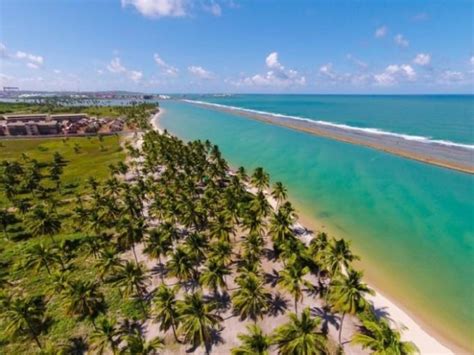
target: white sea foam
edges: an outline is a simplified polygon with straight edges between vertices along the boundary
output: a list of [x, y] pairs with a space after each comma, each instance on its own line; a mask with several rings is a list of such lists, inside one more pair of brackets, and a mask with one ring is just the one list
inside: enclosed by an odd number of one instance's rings
[[308, 118], [296, 116], [274, 113], [263, 111], [244, 108], [229, 105], [225, 105], [196, 100], [192, 100], [184, 99], [185, 102], [208, 106], [215, 107], [238, 112], [245, 112], [267, 116], [302, 121], [307, 123], [320, 125], [358, 132], [375, 135], [382, 135], [394, 137], [401, 139], [420, 142], [420, 143], [444, 145], [445, 146], [462, 148], [472, 150], [474, 150], [474, 145], [458, 143], [452, 141], [432, 139], [429, 137], [404, 134], [386, 131], [376, 128], [365, 128], [355, 127], [344, 124], [340, 124], [319, 120], [313, 120]]

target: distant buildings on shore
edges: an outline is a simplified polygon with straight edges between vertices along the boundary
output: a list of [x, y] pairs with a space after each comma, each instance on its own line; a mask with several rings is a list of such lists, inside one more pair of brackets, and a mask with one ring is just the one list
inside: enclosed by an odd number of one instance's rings
[[115, 119], [111, 120], [105, 119], [99, 119], [82, 113], [76, 114], [9, 114], [0, 116], [0, 136], [27, 136], [58, 135], [91, 134], [100, 132], [104, 133], [119, 132], [124, 129], [125, 122], [121, 119]]

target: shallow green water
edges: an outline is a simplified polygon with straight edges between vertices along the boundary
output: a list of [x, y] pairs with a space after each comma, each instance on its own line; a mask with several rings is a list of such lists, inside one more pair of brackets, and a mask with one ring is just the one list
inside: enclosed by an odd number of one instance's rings
[[345, 237], [352, 240], [354, 249], [362, 256], [368, 277], [375, 286], [440, 332], [465, 348], [473, 348], [471, 337], [474, 332], [474, 286], [473, 279], [474, 251], [474, 176], [468, 175], [408, 160], [366, 148], [334, 141], [220, 112], [213, 111], [178, 102], [166, 102], [162, 105], [166, 111], [159, 124], [183, 139], [209, 139], [218, 145], [233, 166], [242, 165], [249, 169], [262, 166], [271, 174], [273, 181], [282, 181], [288, 186], [292, 201], [307, 215], [327, 226], [339, 237]]

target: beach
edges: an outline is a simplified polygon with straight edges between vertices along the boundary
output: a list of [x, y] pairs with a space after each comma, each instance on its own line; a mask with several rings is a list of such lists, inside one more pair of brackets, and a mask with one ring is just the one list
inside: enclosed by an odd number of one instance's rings
[[264, 122], [281, 126], [348, 143], [361, 145], [425, 163], [472, 174], [474, 173], [474, 150], [472, 146], [464, 144], [456, 144], [439, 140], [435, 140], [428, 142], [423, 137], [411, 136], [379, 131], [375, 129], [364, 129], [321, 121], [312, 120], [291, 116], [262, 112], [230, 106], [193, 100], [182, 100], [188, 103], [214, 110], [239, 115]]
[[[368, 299], [373, 305], [375, 309], [383, 311], [394, 327], [402, 331], [402, 339], [406, 341], [411, 341], [417, 346], [422, 354], [458, 354], [469, 353], [444, 339], [441, 342], [437, 337], [433, 335], [433, 329], [428, 328], [425, 324], [421, 325], [419, 320], [415, 316], [410, 314], [395, 302], [372, 286], [370, 287], [376, 290], [376, 296], [369, 296]], [[294, 227], [306, 231], [300, 237], [308, 243], [310, 239], [314, 237], [315, 233], [320, 230], [323, 223], [307, 216], [303, 215]], [[151, 119], [151, 123], [156, 130], [162, 131], [158, 120], [164, 113], [163, 109]], [[269, 198], [271, 205], [275, 207], [276, 202]], [[305, 228], [310, 226], [313, 230]], [[325, 230], [324, 226], [321, 230]]]

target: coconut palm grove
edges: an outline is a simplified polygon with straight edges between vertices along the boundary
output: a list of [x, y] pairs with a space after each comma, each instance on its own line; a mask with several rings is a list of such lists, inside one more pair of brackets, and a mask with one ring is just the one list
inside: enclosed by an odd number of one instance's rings
[[[208, 141], [183, 141], [165, 132], [159, 132], [151, 126], [149, 108], [135, 104], [127, 109], [128, 124], [136, 128], [134, 133], [119, 138], [121, 142], [104, 148], [103, 138], [81, 138], [73, 143], [65, 140], [39, 160], [27, 152], [1, 160], [0, 221], [3, 237], [0, 247], [0, 352], [7, 354], [35, 353], [42, 354], [172, 354], [189, 352], [219, 354], [333, 354], [361, 352], [379, 354], [414, 354], [418, 351], [412, 343], [402, 341], [400, 332], [392, 328], [366, 298], [374, 292], [364, 282], [362, 273], [353, 263], [359, 258], [351, 251], [349, 242], [320, 232], [308, 238], [297, 221], [298, 217], [281, 182], [273, 182], [263, 166], [249, 172], [243, 167], [231, 169], [217, 146]], [[78, 175], [85, 177], [75, 184], [64, 179], [78, 162], [86, 144], [95, 145], [97, 152], [121, 152], [113, 160], [90, 166]], [[64, 151], [73, 147], [74, 151], [66, 159]]]

